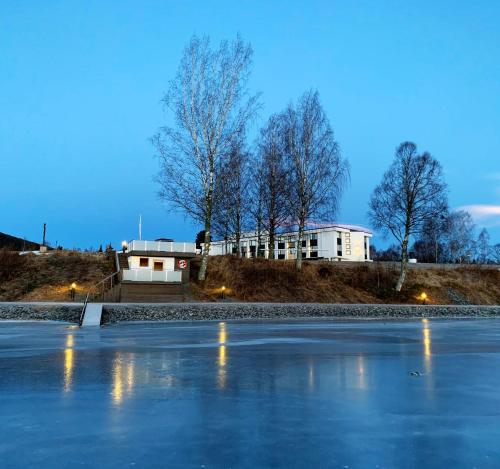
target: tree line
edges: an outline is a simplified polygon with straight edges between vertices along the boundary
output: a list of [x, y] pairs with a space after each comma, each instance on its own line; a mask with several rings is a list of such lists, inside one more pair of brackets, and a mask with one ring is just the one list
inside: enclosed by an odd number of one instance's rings
[[[170, 83], [162, 102], [175, 118], [173, 123], [160, 129], [152, 139], [160, 161], [161, 170], [158, 179], [161, 197], [203, 226], [205, 234], [198, 280], [205, 280], [211, 241], [215, 235], [235, 241], [238, 254], [241, 234], [249, 229], [256, 230], [259, 245], [262, 234], [267, 233], [272, 247], [278, 230], [286, 223], [298, 225], [297, 245], [301, 246], [308, 219], [324, 220], [334, 218], [349, 173], [347, 161], [342, 158], [330, 124], [316, 91], [306, 91], [295, 103], [291, 103], [282, 111], [272, 115], [262, 128], [251, 152], [247, 140], [247, 132], [260, 107], [260, 96], [249, 94], [248, 83], [253, 52], [251, 46], [238, 37], [232, 42], [222, 41], [218, 47], [212, 47], [209, 38], [194, 36], [185, 49], [176, 76]], [[302, 249], [296, 249], [296, 266], [299, 271], [302, 265]]]
[[[477, 235], [477, 228], [469, 212], [461, 210], [443, 213], [437, 220], [430, 221], [424, 225], [422, 230], [415, 239], [410, 249], [410, 257], [416, 258], [419, 262], [432, 263], [458, 263], [495, 264], [500, 263], [500, 243], [492, 244], [488, 230], [484, 227]], [[392, 245], [384, 250], [377, 250], [375, 246], [371, 245], [371, 258], [375, 260], [388, 261], [400, 261], [399, 245]]]
[[[151, 138], [161, 165], [158, 177], [161, 198], [203, 227], [204, 235], [199, 281], [205, 279], [212, 238], [217, 237], [234, 242], [240, 255], [241, 234], [250, 229], [256, 233], [258, 247], [265, 233], [271, 247], [282, 227], [293, 224], [297, 227], [296, 268], [300, 271], [302, 264], [302, 241], [308, 220], [331, 221], [336, 215], [343, 191], [349, 179], [349, 164], [342, 155], [317, 91], [309, 89], [284, 109], [271, 115], [260, 130], [255, 141], [249, 145], [248, 132], [261, 107], [261, 95], [250, 93], [248, 86], [252, 62], [253, 49], [239, 37], [232, 41], [223, 41], [217, 46], [212, 45], [209, 38], [193, 36], [184, 50], [176, 75], [171, 81], [162, 101], [172, 120]], [[419, 152], [413, 142], [404, 142], [397, 148], [393, 162], [371, 196], [368, 215], [374, 228], [397, 239], [401, 267], [396, 289], [401, 289], [405, 279], [411, 240], [415, 240], [413, 247], [430, 252], [434, 241], [441, 259], [445, 259], [445, 236], [450, 236], [452, 226], [463, 225], [463, 213], [448, 213], [447, 190], [440, 163], [428, 152]], [[463, 242], [457, 234], [456, 254]]]

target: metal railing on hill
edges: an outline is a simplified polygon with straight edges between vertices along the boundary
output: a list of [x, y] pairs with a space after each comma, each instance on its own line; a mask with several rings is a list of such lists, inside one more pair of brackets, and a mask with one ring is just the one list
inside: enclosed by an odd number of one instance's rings
[[[88, 302], [92, 299], [96, 299], [100, 296], [103, 301], [105, 300], [105, 293], [113, 289], [119, 282], [119, 277], [120, 271], [118, 270], [103, 279], [91, 287], [89, 289], [86, 295], [79, 322], [80, 326], [82, 325], [85, 312]], [[107, 286], [109, 281], [109, 287]]]

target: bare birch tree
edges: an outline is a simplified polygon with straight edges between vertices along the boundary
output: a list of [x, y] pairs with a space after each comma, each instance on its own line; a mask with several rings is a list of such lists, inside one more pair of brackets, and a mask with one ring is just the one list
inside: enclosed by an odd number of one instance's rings
[[427, 152], [418, 155], [416, 144], [409, 142], [404, 142], [397, 148], [394, 160], [389, 169], [385, 173], [380, 184], [376, 187], [371, 197], [369, 208], [369, 216], [374, 228], [393, 235], [399, 243], [401, 252], [400, 273], [396, 286], [396, 291], [401, 291], [406, 275], [408, 259], [408, 248], [410, 237], [420, 233], [425, 223], [439, 218], [447, 209], [446, 186], [444, 182], [440, 163]]
[[265, 250], [261, 249], [262, 242], [264, 231], [264, 205], [265, 201], [264, 194], [264, 187], [262, 169], [259, 165], [258, 159], [253, 158], [251, 161], [252, 165], [250, 169], [251, 179], [249, 189], [249, 212], [252, 223], [255, 229], [255, 233], [257, 240], [257, 257], [265, 257]]
[[470, 213], [465, 210], [459, 210], [450, 213], [446, 220], [446, 258], [448, 262], [459, 263], [466, 263], [471, 262], [475, 250], [476, 244], [474, 239], [476, 230], [476, 226]]
[[289, 218], [288, 187], [289, 179], [285, 162], [285, 144], [286, 132], [283, 115], [273, 115], [269, 119], [265, 127], [261, 129], [257, 147], [257, 160], [256, 165], [258, 173], [257, 177], [258, 191], [257, 195], [260, 199], [254, 200], [254, 204], [260, 204], [262, 229], [267, 233], [269, 242], [269, 258], [275, 258], [274, 246], [278, 230], [283, 227], [285, 223]]
[[285, 151], [289, 176], [289, 204], [291, 217], [298, 226], [298, 235], [296, 251], [296, 267], [300, 272], [302, 265], [302, 242], [306, 225], [309, 220], [322, 221], [332, 221], [337, 211], [342, 193], [349, 176], [348, 162], [342, 158], [329, 121], [320, 103], [318, 91], [308, 91], [300, 98], [295, 106], [289, 105], [284, 115], [285, 123]]
[[208, 37], [199, 38], [194, 35], [185, 49], [175, 78], [171, 81], [163, 100], [166, 109], [172, 113], [175, 122], [171, 125], [162, 127], [152, 140], [159, 156], [161, 169], [158, 179], [160, 186], [159, 195], [173, 207], [179, 209], [196, 222], [202, 224], [205, 231], [205, 239], [198, 279], [205, 280], [210, 247], [213, 211], [214, 192], [216, 184], [216, 170], [222, 157], [228, 153], [233, 143], [239, 139], [246, 125], [255, 113], [258, 100], [257, 96], [250, 96], [247, 89], [252, 57], [252, 48], [239, 37], [232, 42], [222, 41], [218, 48], [212, 48]]
[[248, 227], [250, 215], [249, 208], [249, 193], [251, 178], [249, 164], [249, 154], [244, 148], [242, 142], [236, 142], [232, 147], [227, 158], [223, 160], [218, 175], [216, 187], [217, 188], [214, 200], [214, 231], [224, 236], [226, 241], [231, 240], [236, 247], [238, 256], [242, 256], [240, 247], [242, 234]]

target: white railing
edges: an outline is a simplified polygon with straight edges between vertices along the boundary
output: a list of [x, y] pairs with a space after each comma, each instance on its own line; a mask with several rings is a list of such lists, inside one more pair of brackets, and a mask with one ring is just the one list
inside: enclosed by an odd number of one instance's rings
[[123, 280], [125, 281], [166, 282], [181, 282], [182, 271], [156, 271], [148, 269], [123, 269]]
[[196, 253], [196, 247], [195, 243], [177, 242], [154, 241], [132, 240], [128, 245], [127, 251], [144, 251], [169, 252]]

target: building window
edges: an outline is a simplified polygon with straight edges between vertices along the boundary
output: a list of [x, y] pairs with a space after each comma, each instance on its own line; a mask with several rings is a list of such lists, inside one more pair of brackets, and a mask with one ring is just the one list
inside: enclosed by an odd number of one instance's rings
[[[310, 247], [316, 247], [318, 246], [318, 242], [317, 235], [311, 235], [310, 243]], [[314, 238], [312, 237], [315, 236]]]
[[310, 253], [310, 257], [313, 258], [317, 258], [318, 256], [318, 251], [311, 251]]
[[285, 254], [278, 254], [278, 259], [285, 259]]
[[282, 241], [278, 242], [278, 249], [285, 249], [285, 242], [280, 242]]
[[302, 240], [302, 247], [306, 247], [306, 240]]
[[142, 267], [149, 267], [149, 258], [140, 258], [139, 262], [139, 266]]
[[340, 250], [338, 250], [337, 253], [338, 256], [342, 256], [342, 251]]
[[342, 245], [342, 241], [341, 237], [338, 237], [337, 240], [337, 245], [340, 246]]
[[163, 262], [159, 261], [154, 261], [154, 271], [163, 271]]

